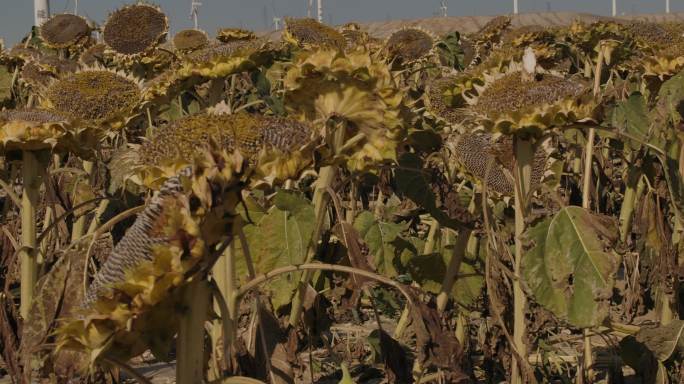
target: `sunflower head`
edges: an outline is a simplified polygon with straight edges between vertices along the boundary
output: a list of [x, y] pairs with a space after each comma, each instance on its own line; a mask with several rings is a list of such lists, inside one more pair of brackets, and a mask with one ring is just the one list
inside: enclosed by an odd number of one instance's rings
[[141, 100], [141, 86], [139, 82], [122, 74], [103, 69], [92, 68], [80, 71], [66, 76], [53, 82], [45, 92], [43, 100], [45, 107], [74, 119], [101, 126], [105, 128], [117, 129], [123, 126], [134, 113]]
[[85, 67], [92, 67], [100, 65], [104, 65], [109, 58], [106, 49], [107, 46], [103, 43], [98, 43], [91, 46], [81, 53], [79, 60]]
[[484, 25], [475, 35], [474, 40], [480, 43], [486, 43], [493, 44], [498, 43], [501, 39], [504, 33], [511, 25], [512, 21], [511, 17], [504, 15], [493, 18]]
[[211, 78], [223, 77], [252, 68], [265, 63], [272, 57], [273, 49], [269, 43], [260, 39], [254, 39], [252, 40], [236, 40], [229, 43], [211, 45], [205, 48], [194, 51], [184, 57], [181, 67], [178, 71], [179, 77], [186, 78], [192, 76], [201, 76]]
[[242, 40], [252, 40], [257, 38], [255, 34], [251, 31], [238, 28], [220, 28], [217, 32], [216, 39], [224, 43], [227, 43]]
[[362, 170], [379, 162], [395, 159], [397, 143], [405, 137], [407, 127], [405, 111], [403, 105], [405, 94], [396, 85], [387, 64], [367, 52], [361, 50], [345, 53], [335, 50], [320, 50], [301, 55], [285, 76], [286, 97], [285, 102], [291, 113], [315, 124], [315, 128], [325, 137], [328, 143], [332, 143], [339, 129], [344, 129], [344, 145], [333, 144], [333, 159], [347, 161], [347, 165], [354, 170]]
[[0, 143], [3, 152], [19, 150], [39, 151], [47, 149], [60, 152], [67, 151], [75, 152], [84, 157], [90, 155], [98, 140], [97, 133], [92, 130], [73, 126], [65, 116], [54, 112], [36, 109], [26, 110], [6, 110], [0, 112]]
[[342, 49], [346, 46], [346, 41], [343, 35], [336, 30], [310, 18], [297, 19], [291, 18], [286, 18], [286, 27], [283, 36], [284, 40], [294, 45], [305, 48], [314, 47], [320, 47]]
[[[514, 166], [513, 143], [512, 137], [503, 135], [494, 135], [482, 132], [469, 132], [447, 139], [447, 146], [456, 161], [459, 168], [485, 185], [490, 192], [494, 192], [506, 196], [512, 196], [514, 193], [513, 164]], [[531, 177], [532, 186], [537, 185], [542, 179], [546, 168], [547, 152], [540, 146], [535, 153]]]
[[477, 97], [473, 97], [468, 100], [471, 105], [471, 109], [482, 124], [491, 131], [496, 131], [508, 134], [540, 134], [543, 130], [557, 126], [561, 126], [592, 118], [597, 105], [590, 94], [588, 85], [577, 79], [568, 80], [559, 75], [551, 74], [539, 74], [531, 81], [527, 81], [521, 70], [512, 70], [505, 74], [500, 74], [488, 77], [487, 81]]
[[187, 29], [177, 33], [173, 39], [173, 44], [176, 50], [181, 51], [192, 51], [203, 48], [208, 45], [209, 39], [206, 32], [194, 29]]
[[206, 149], [213, 145], [228, 153], [237, 152], [246, 159], [255, 175], [254, 179], [271, 183], [297, 177], [304, 167], [312, 161], [313, 142], [312, 138], [313, 130], [308, 124], [288, 118], [239, 113], [233, 115], [209, 113], [201, 113], [179, 119], [161, 128], [146, 142], [138, 149], [137, 175], [133, 180], [149, 186], [157, 185], [186, 166], [193, 154]]
[[215, 248], [233, 234], [239, 215], [235, 210], [240, 200], [243, 164], [239, 155], [216, 150], [197, 152], [190, 161], [190, 165], [168, 180], [154, 196], [121, 242], [119, 242], [91, 284], [81, 308], [63, 322], [57, 332], [57, 351], [73, 350], [86, 354], [90, 364], [104, 356], [127, 360], [149, 349], [166, 358], [178, 330], [182, 290], [189, 282], [208, 272], [214, 257]]
[[415, 62], [426, 57], [431, 53], [436, 40], [432, 33], [419, 28], [412, 27], [402, 29], [393, 33], [386, 42], [385, 49], [390, 60], [399, 60], [405, 63], [410, 63]]
[[38, 30], [39, 35], [43, 43], [49, 48], [58, 49], [66, 48], [81, 45], [87, 42], [91, 33], [91, 29], [86, 20], [79, 16], [71, 14], [58, 14], [53, 16], [40, 26]]
[[143, 55], [154, 49], [166, 36], [168, 32], [168, 20], [165, 14], [157, 7], [148, 4], [138, 3], [121, 8], [110, 15], [103, 28], [103, 39], [108, 48], [118, 56], [128, 59]]
[[511, 45], [515, 47], [525, 47], [534, 43], [553, 43], [555, 40], [555, 36], [553, 32], [547, 28], [539, 26], [524, 26], [507, 31], [503, 36], [503, 42]]
[[684, 66], [684, 38], [682, 35], [681, 30], [677, 30], [673, 24], [658, 24], [650, 22], [639, 21], [628, 24], [627, 28], [632, 38], [635, 40], [641, 54], [634, 58], [630, 64], [638, 70], [648, 77], [656, 77], [662, 79], [673, 75], [679, 72]]

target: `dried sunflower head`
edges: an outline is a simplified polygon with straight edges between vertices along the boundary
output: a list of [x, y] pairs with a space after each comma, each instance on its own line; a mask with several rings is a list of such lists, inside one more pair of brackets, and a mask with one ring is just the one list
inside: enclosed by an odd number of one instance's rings
[[320, 47], [342, 49], [346, 46], [346, 41], [343, 35], [336, 30], [310, 18], [295, 19], [287, 17], [285, 30], [283, 34], [283, 40], [297, 46], [305, 48], [314, 47]]
[[[494, 135], [482, 132], [471, 132], [451, 137], [447, 141], [447, 146], [457, 162], [460, 169], [483, 183], [486, 179], [486, 186], [489, 190], [505, 196], [512, 196], [514, 192], [514, 183], [513, 172], [514, 166], [513, 141], [510, 136]], [[531, 176], [531, 183], [533, 187], [539, 184], [546, 170], [547, 152], [540, 146], [535, 153]]]
[[138, 81], [123, 74], [104, 69], [90, 68], [71, 74], [53, 82], [46, 90], [43, 99], [44, 107], [58, 112], [77, 120], [111, 129], [120, 129], [134, 114], [141, 101], [141, 85]]
[[73, 151], [82, 156], [87, 157], [94, 148], [98, 140], [96, 133], [92, 130], [72, 125], [65, 116], [54, 112], [36, 109], [26, 110], [6, 110], [0, 112], [0, 144], [3, 152], [19, 150], [39, 151], [37, 150]]
[[645, 75], [651, 77], [657, 77], [661, 79], [671, 76], [679, 72], [684, 66], [684, 38], [681, 33], [670, 25], [639, 21], [628, 24], [627, 29], [636, 43], [640, 54], [631, 61], [630, 67], [634, 68], [641, 72]]
[[504, 15], [502, 16], [498, 16], [493, 18], [484, 25], [475, 35], [473, 40], [478, 42], [478, 44], [494, 44], [499, 43], [505, 31], [511, 26], [512, 20], [509, 16]]
[[41, 39], [46, 46], [50, 48], [57, 49], [67, 48], [84, 44], [88, 41], [91, 33], [91, 29], [86, 20], [79, 16], [71, 14], [58, 14], [53, 16], [39, 27], [38, 32]]
[[470, 107], [475, 116], [488, 130], [510, 134], [529, 134], [536, 135], [547, 129], [593, 118], [596, 107], [596, 103], [590, 93], [590, 87], [578, 79], [566, 79], [559, 75], [549, 73], [539, 74], [532, 81], [526, 81], [522, 70], [515, 68], [504, 74], [487, 75], [485, 84], [478, 92], [478, 96], [467, 96]]
[[19, 80], [23, 84], [27, 86], [32, 89], [37, 90], [41, 89], [47, 86], [51, 81], [54, 77], [50, 71], [46, 70], [39, 65], [33, 61], [29, 61], [22, 66]]
[[298, 177], [303, 168], [312, 161], [313, 142], [312, 138], [313, 130], [308, 124], [287, 118], [240, 113], [234, 115], [210, 113], [201, 113], [182, 118], [158, 129], [150, 139], [141, 145], [134, 160], [126, 159], [129, 167], [131, 163], [138, 163], [133, 168], [137, 174], [131, 179], [135, 182], [150, 186], [157, 185], [186, 166], [193, 154], [210, 147], [214, 143], [219, 148], [229, 153], [237, 151], [248, 161], [256, 179], [270, 183]]
[[215, 248], [232, 235], [239, 216], [235, 211], [240, 199], [243, 165], [239, 155], [213, 150], [195, 154], [190, 165], [164, 183], [159, 191], [152, 198], [103, 265], [88, 289], [82, 308], [70, 318], [64, 320], [57, 332], [57, 349], [78, 351], [87, 354], [90, 364], [104, 356], [127, 360], [149, 349], [162, 357], [170, 350], [178, 329], [180, 293], [185, 285], [206, 273], [213, 263]]
[[92, 67], [100, 65], [104, 65], [106, 61], [110, 58], [106, 51], [106, 45], [103, 43], [98, 43], [91, 46], [81, 53], [79, 60], [84, 66], [88, 67]]
[[412, 63], [427, 57], [433, 52], [433, 48], [437, 38], [431, 32], [415, 27], [411, 27], [402, 29], [393, 33], [388, 39], [385, 45], [385, 49], [390, 60], [398, 60], [404, 63]]
[[139, 3], [126, 6], [110, 14], [103, 28], [103, 39], [108, 48], [118, 56], [124, 59], [131, 59], [148, 53], [161, 43], [168, 33], [168, 20], [165, 14], [157, 7], [147, 4]]
[[255, 34], [251, 31], [238, 28], [220, 28], [217, 32], [216, 39], [224, 43], [227, 43], [240, 40], [252, 40], [257, 38]]
[[286, 74], [284, 83], [286, 90], [285, 102], [290, 111], [305, 120], [313, 122], [329, 143], [333, 141], [337, 129], [344, 127], [345, 145], [333, 151], [342, 151], [334, 157], [345, 162], [350, 169], [362, 171], [380, 162], [395, 159], [397, 143], [405, 137], [407, 127], [405, 111], [403, 105], [405, 94], [396, 85], [387, 65], [367, 52], [361, 50], [345, 53], [335, 50], [320, 50], [302, 54]]
[[203, 31], [194, 29], [187, 29], [177, 33], [173, 39], [173, 44], [176, 50], [181, 51], [192, 51], [203, 48], [208, 45], [209, 41], [207, 33]]
[[229, 43], [212, 45], [208, 47], [195, 51], [187, 55], [183, 58], [183, 62], [178, 72], [179, 77], [184, 78], [192, 76], [201, 76], [209, 78], [213, 78], [224, 77], [234, 73], [242, 72], [263, 64], [271, 58], [274, 51], [271, 47], [270, 43], [260, 39], [252, 40], [236, 40]]

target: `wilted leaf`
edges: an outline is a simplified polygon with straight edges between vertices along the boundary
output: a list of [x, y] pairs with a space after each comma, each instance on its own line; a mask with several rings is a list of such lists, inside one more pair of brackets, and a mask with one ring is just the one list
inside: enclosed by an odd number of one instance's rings
[[375, 363], [380, 363], [384, 364], [388, 382], [405, 383], [412, 383], [413, 381], [409, 361], [404, 350], [399, 342], [394, 339], [383, 330], [376, 329], [372, 331], [368, 337], [368, 341], [371, 346]]
[[444, 227], [450, 228], [458, 230], [460, 226], [459, 222], [451, 218], [437, 206], [436, 199], [434, 194], [426, 177], [425, 171], [421, 159], [416, 155], [412, 153], [404, 153], [399, 159], [399, 166], [395, 172], [398, 193], [410, 199], [420, 207], [424, 209]]
[[650, 328], [643, 328], [635, 335], [625, 337], [620, 343], [620, 355], [623, 361], [644, 377], [645, 383], [667, 383], [667, 374], [663, 363], [670, 358], [676, 353], [680, 355], [684, 354], [684, 320], [674, 320], [667, 325]]
[[[258, 327], [262, 327], [263, 331], [256, 331], [256, 350], [254, 355], [257, 360], [257, 367], [262, 370], [261, 374], [263, 378], [270, 377], [273, 384], [285, 384], [294, 383], [294, 372], [292, 368], [292, 358], [296, 352], [292, 349], [297, 346], [289, 343], [287, 331], [283, 329], [275, 316], [261, 305], [258, 305]], [[267, 363], [263, 361], [264, 351], [261, 349], [264, 344], [266, 348], [266, 354], [269, 358], [270, 364], [270, 372], [266, 372]], [[263, 334], [265, 340], [260, 340]]]
[[606, 318], [614, 281], [614, 275], [619, 265], [619, 256], [612, 250], [606, 250], [616, 238], [617, 230], [613, 222], [595, 215], [580, 207], [566, 207], [550, 220], [545, 221], [530, 229], [525, 236], [534, 245], [523, 257], [523, 277], [538, 303], [578, 327], [591, 327], [599, 324]]
[[[275, 204], [266, 214], [259, 213], [257, 209], [250, 209], [250, 216], [255, 222], [244, 227], [245, 233], [257, 274], [265, 273], [279, 267], [304, 263], [306, 256], [307, 248], [311, 239], [315, 222], [313, 207], [309, 201], [303, 196], [294, 192], [281, 190], [274, 198]], [[291, 275], [287, 275], [272, 281], [269, 285], [272, 291], [277, 294], [272, 296], [273, 306], [277, 308], [290, 302], [291, 294], [296, 286]], [[238, 276], [247, 276], [246, 264], [243, 257], [238, 257], [237, 262]]]
[[452, 383], [467, 382], [467, 377], [460, 371], [461, 347], [453, 331], [443, 329], [439, 313], [435, 308], [430, 307], [419, 300], [415, 297], [411, 310], [412, 328], [416, 335], [416, 342], [417, 358], [421, 363], [424, 369], [434, 368], [441, 369], [447, 378], [447, 382]]
[[371, 212], [365, 211], [359, 214], [355, 220], [354, 227], [359, 233], [370, 249], [370, 253], [373, 257], [373, 261], [379, 273], [389, 277], [394, 277], [398, 275], [397, 266], [400, 265], [402, 254], [406, 252], [411, 253], [411, 248], [409, 243], [401, 237], [401, 233], [406, 230], [408, 224], [402, 223], [390, 223], [377, 220]]

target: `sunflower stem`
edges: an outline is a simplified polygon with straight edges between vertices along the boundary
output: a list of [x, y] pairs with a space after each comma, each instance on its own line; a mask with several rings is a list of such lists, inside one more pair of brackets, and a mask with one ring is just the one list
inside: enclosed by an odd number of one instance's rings
[[626, 187], [622, 204], [621, 204], [619, 220], [620, 232], [620, 242], [625, 243], [630, 236], [633, 219], [634, 210], [639, 197], [642, 195], [645, 188], [645, 184], [641, 176], [641, 171], [635, 168], [629, 168], [626, 180]]
[[177, 353], [176, 382], [179, 384], [189, 384], [202, 383], [204, 380], [204, 326], [208, 313], [210, 301], [210, 288], [206, 280], [200, 279], [189, 283], [183, 290], [183, 312], [181, 315], [179, 331], [177, 341]]
[[[217, 261], [212, 270], [213, 277], [221, 293], [226, 300], [228, 309], [228, 318], [223, 318], [214, 324], [213, 330], [215, 337], [226, 329], [229, 345], [224, 345], [224, 353], [228, 352], [232, 353], [237, 334], [236, 323], [236, 316], [237, 309], [235, 297], [236, 287], [235, 246], [233, 241], [226, 249], [222, 256]], [[218, 303], [215, 303], [215, 308], [218, 308]], [[224, 323], [222, 327], [220, 322]]]
[[[87, 214], [81, 214], [76, 221], [73, 226], [71, 236], [71, 242], [73, 243], [79, 240], [83, 237], [85, 230], [85, 226], [87, 218]], [[87, 181], [92, 185], [93, 181], [93, 175], [94, 163], [90, 161], [83, 161], [83, 167], [86, 174]], [[74, 201], [77, 202], [80, 200], [75, 195]]]
[[439, 311], [444, 311], [448, 302], [449, 296], [456, 281], [457, 275], [460, 269], [462, 261], [465, 256], [471, 233], [471, 230], [465, 229], [459, 233], [453, 248], [452, 255], [445, 275], [443, 279], [441, 290], [437, 298], [437, 307]]
[[23, 188], [21, 211], [21, 230], [22, 250], [20, 254], [21, 276], [21, 291], [20, 314], [25, 320], [29, 315], [32, 303], [35, 283], [37, 282], [38, 274], [36, 220], [36, 210], [39, 199], [39, 193], [42, 183], [42, 178], [40, 177], [41, 167], [41, 163], [38, 158], [38, 154], [34, 152], [26, 150], [22, 152], [23, 159], [22, 166]]
[[514, 324], [513, 335], [514, 349], [511, 363], [512, 367], [511, 384], [523, 384], [522, 369], [518, 357], [522, 360], [527, 359], [527, 346], [525, 340], [525, 312], [527, 304], [527, 300], [520, 281], [523, 250], [523, 235], [526, 227], [525, 218], [527, 214], [528, 206], [527, 199], [531, 184], [531, 175], [534, 156], [534, 147], [531, 141], [516, 137], [514, 141], [515, 145], [514, 151], [516, 167], [515, 172], [515, 186], [514, 195], [515, 205], [515, 249], [513, 291], [514, 305]]
[[[319, 242], [323, 233], [323, 228], [325, 224], [325, 217], [327, 212], [328, 202], [326, 198], [327, 190], [332, 187], [335, 180], [338, 174], [338, 166], [335, 164], [321, 168], [314, 193], [313, 200], [316, 222], [311, 241], [308, 248], [304, 264], [312, 262], [316, 254]], [[301, 315], [304, 296], [306, 285], [311, 281], [314, 271], [308, 270], [303, 273], [300, 279], [293, 298], [289, 320], [289, 325], [295, 328]], [[343, 121], [336, 124], [333, 134], [333, 151], [337, 156], [344, 143], [347, 125]]]

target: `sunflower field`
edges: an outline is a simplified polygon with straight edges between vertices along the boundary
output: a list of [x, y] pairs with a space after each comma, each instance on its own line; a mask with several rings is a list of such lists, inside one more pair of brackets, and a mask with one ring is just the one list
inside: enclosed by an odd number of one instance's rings
[[0, 381], [4, 383], [343, 383], [684, 383], [684, 23], [605, 20], [559, 27], [519, 26], [507, 15], [494, 18], [476, 33], [436, 35], [418, 27], [405, 27], [380, 40], [355, 23], [333, 28], [311, 19], [287, 19], [283, 31], [264, 35], [237, 28], [222, 28], [212, 37], [202, 30], [183, 30], [169, 37], [169, 22], [162, 8], [139, 1], [114, 10], [100, 26], [74, 14], [55, 14], [14, 47], [2, 47], [0, 59]]

